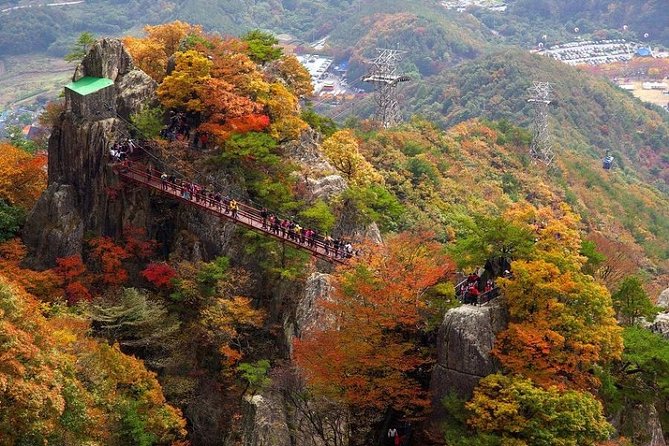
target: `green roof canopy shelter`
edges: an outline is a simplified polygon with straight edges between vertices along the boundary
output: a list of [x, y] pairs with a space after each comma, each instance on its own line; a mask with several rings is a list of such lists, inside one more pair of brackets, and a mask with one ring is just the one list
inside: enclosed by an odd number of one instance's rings
[[93, 120], [107, 119], [115, 116], [116, 110], [115, 111], [116, 94], [113, 81], [106, 78], [84, 77], [76, 81], [70, 83], [65, 86], [65, 93], [67, 109], [82, 118]]

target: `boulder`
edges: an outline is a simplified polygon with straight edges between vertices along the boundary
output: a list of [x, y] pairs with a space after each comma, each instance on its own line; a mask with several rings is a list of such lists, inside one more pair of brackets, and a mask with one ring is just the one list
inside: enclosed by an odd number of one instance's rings
[[663, 291], [660, 294], [657, 300], [656, 305], [660, 307], [665, 310], [669, 310], [669, 288], [668, 288]]
[[659, 313], [656, 317], [650, 326], [650, 330], [656, 333], [661, 335], [669, 340], [669, 313]]
[[441, 400], [451, 394], [466, 399], [471, 398], [474, 389], [480, 379], [499, 370], [499, 364], [491, 354], [496, 335], [506, 327], [508, 323], [506, 307], [502, 299], [497, 299], [484, 306], [475, 306], [465, 305], [449, 310], [446, 314], [438, 332], [437, 347], [438, 358], [432, 374], [431, 389], [433, 400], [433, 419], [438, 422], [444, 415]]
[[74, 186], [52, 183], [41, 196], [27, 219], [28, 223], [24, 227], [23, 239], [26, 245], [38, 248], [28, 260], [29, 266], [36, 268], [45, 268], [54, 264], [57, 258], [71, 256], [81, 252], [84, 233], [84, 223], [76, 206], [77, 200]]

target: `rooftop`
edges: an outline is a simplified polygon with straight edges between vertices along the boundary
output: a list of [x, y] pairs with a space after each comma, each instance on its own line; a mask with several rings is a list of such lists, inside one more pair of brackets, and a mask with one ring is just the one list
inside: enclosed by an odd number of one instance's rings
[[65, 86], [65, 88], [73, 91], [81, 96], [85, 96], [96, 92], [110, 86], [114, 83], [111, 79], [104, 78], [88, 77], [84, 77], [79, 80], [71, 83]]

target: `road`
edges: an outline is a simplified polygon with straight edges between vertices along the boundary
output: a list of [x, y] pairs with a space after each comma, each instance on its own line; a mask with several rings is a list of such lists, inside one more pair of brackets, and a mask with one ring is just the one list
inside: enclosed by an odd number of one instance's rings
[[0, 10], [0, 14], [8, 14], [12, 12], [17, 10], [33, 8], [50, 7], [68, 6], [81, 4], [86, 2], [84, 0], [78, 0], [74, 1], [69, 1], [50, 3], [46, 3], [23, 5], [5, 8]]

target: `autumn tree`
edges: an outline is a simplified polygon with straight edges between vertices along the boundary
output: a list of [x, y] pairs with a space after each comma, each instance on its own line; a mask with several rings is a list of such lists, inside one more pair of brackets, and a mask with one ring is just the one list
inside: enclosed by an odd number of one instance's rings
[[46, 173], [44, 169], [46, 162], [46, 157], [38, 155], [31, 155], [11, 145], [4, 143], [0, 143], [0, 200], [4, 200], [8, 205], [20, 207], [26, 211], [31, 209], [39, 196], [46, 187]]
[[607, 439], [615, 430], [604, 418], [602, 405], [594, 396], [586, 392], [572, 391], [563, 392], [554, 387], [543, 389], [534, 385], [530, 379], [495, 374], [482, 379], [475, 391], [473, 397], [466, 407], [470, 413], [469, 424], [480, 432], [492, 433], [502, 438], [504, 444], [523, 446], [545, 446], [564, 445], [593, 446]]
[[143, 71], [157, 82], [161, 82], [164, 78], [166, 73], [168, 58], [161, 43], [156, 41], [150, 40], [146, 38], [140, 38], [127, 36], [122, 39], [124, 47], [132, 57], [134, 65]]
[[80, 255], [75, 255], [64, 258], [57, 258], [55, 272], [60, 278], [63, 285], [66, 299], [69, 305], [75, 304], [81, 301], [89, 301], [93, 299], [89, 290], [90, 284], [90, 280], [86, 277], [87, 269]]
[[313, 86], [311, 76], [304, 66], [298, 61], [296, 57], [292, 56], [284, 56], [275, 62], [271, 70], [276, 72], [276, 75], [285, 82], [291, 92], [298, 97], [305, 97], [313, 95]]
[[[62, 315], [47, 319], [42, 315], [38, 301], [0, 276], [0, 325], [4, 340], [0, 346], [0, 446], [24, 444], [133, 444], [138, 436], [151, 437], [155, 445], [168, 445], [185, 437], [185, 421], [178, 410], [167, 404], [155, 375], [145, 369], [142, 361], [124, 355], [118, 347], [98, 342], [88, 337], [88, 324], [80, 318]], [[134, 422], [132, 429], [129, 422], [131, 414]], [[128, 411], [129, 406], [135, 409], [133, 415]]]
[[251, 299], [238, 295], [247, 286], [249, 279], [248, 274], [242, 270], [230, 268], [228, 258], [220, 257], [209, 263], [198, 263], [182, 262], [177, 265], [177, 276], [173, 281], [175, 289], [170, 298], [184, 306], [180, 309], [194, 322], [188, 327], [201, 345], [211, 352], [212, 348], [219, 353], [223, 366], [230, 367], [243, 357], [243, 340], [248, 334], [249, 330], [260, 327], [264, 318], [264, 312], [252, 308]]
[[429, 239], [426, 234], [411, 234], [405, 233], [388, 239], [386, 246], [370, 245], [363, 248], [364, 255], [354, 260], [338, 271], [334, 279], [334, 294], [331, 301], [321, 302], [323, 310], [322, 321], [293, 343], [296, 361], [306, 378], [309, 387], [315, 394], [335, 399], [358, 409], [373, 408], [380, 410], [392, 406], [399, 410], [409, 410], [425, 404], [423, 390], [412, 374], [427, 360], [417, 341], [418, 333], [426, 324], [421, 311], [427, 307], [426, 290], [453, 270], [453, 264], [445, 255], [442, 247]]
[[528, 261], [516, 261], [513, 265], [513, 278], [500, 281], [508, 305], [510, 320], [508, 328], [499, 334], [493, 352], [510, 372], [519, 373], [544, 387], [591, 389], [599, 384], [592, 372], [593, 365], [619, 358], [622, 350], [621, 330], [617, 325], [608, 291], [589, 276], [573, 271], [561, 272], [558, 267], [543, 260]]
[[340, 130], [323, 142], [322, 150], [334, 167], [340, 172], [353, 184], [357, 186], [366, 186], [372, 184], [376, 184], [383, 183], [383, 178], [363, 156], [360, 152], [357, 139], [351, 130]]
[[210, 71], [213, 63], [205, 56], [198, 52], [193, 50], [189, 50], [185, 52], [179, 52], [175, 54], [175, 69], [170, 75], [165, 77], [163, 81], [158, 88], [157, 93], [163, 106], [168, 109], [175, 109], [192, 112], [201, 112], [203, 108], [201, 97], [198, 93], [200, 89], [210, 77]]

